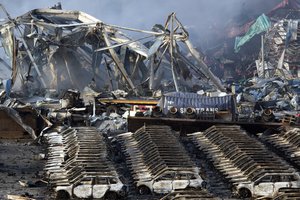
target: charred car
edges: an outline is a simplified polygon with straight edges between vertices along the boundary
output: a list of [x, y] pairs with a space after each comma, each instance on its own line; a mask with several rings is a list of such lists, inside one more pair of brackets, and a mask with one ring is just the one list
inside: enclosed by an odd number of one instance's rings
[[235, 190], [239, 195], [239, 196], [244, 198], [249, 197], [263, 197], [267, 198], [267, 197], [271, 198], [275, 197], [278, 193], [280, 189], [285, 188], [299, 188], [300, 186], [300, 178], [299, 174], [295, 173], [268, 173], [263, 176], [262, 176], [255, 181], [251, 182], [242, 182], [234, 186]]
[[143, 180], [138, 181], [136, 184], [137, 188], [139, 188], [139, 193], [142, 194], [146, 194], [151, 192], [158, 193], [168, 193], [177, 190], [189, 188], [193, 188], [195, 189], [205, 187], [205, 183], [201, 177], [197, 172], [192, 173], [194, 172], [186, 171], [187, 172], [181, 171], [175, 171], [173, 172], [167, 171], [158, 176], [153, 179]]
[[86, 198], [101, 198], [105, 197], [107, 199], [118, 199], [119, 197], [123, 197], [126, 195], [127, 191], [127, 187], [122, 183], [120, 179], [116, 177], [95, 176], [91, 176], [89, 177], [85, 177], [77, 183], [73, 185], [65, 186], [59, 186], [55, 188], [56, 192], [57, 192], [59, 197], [61, 197], [67, 192], [69, 197]]

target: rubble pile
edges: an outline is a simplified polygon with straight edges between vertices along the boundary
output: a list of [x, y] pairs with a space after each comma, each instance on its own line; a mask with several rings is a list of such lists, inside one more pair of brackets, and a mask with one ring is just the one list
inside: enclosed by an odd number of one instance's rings
[[123, 132], [127, 130], [127, 120], [120, 115], [119, 115], [116, 113], [112, 113], [108, 116], [107, 117], [107, 113], [103, 113], [101, 117], [97, 117], [97, 119], [95, 123], [95, 125], [99, 131], [105, 134], [109, 135], [111, 134]]
[[249, 80], [240, 86], [236, 91], [237, 95], [237, 113], [242, 115], [238, 115], [238, 120], [257, 121], [270, 122], [274, 121], [281, 122], [286, 115], [296, 116], [299, 111], [299, 82], [296, 80], [290, 81], [277, 77], [266, 79], [256, 77]]
[[266, 77], [271, 77], [275, 76], [288, 78], [299, 77], [299, 72], [300, 66], [299, 64], [300, 58], [298, 53], [300, 49], [300, 40], [298, 35], [300, 34], [300, 28], [298, 24], [298, 20], [287, 19], [283, 19], [273, 25], [273, 27], [266, 33], [265, 40], [265, 56], [267, 60], [267, 66], [265, 66], [265, 73], [264, 71]]

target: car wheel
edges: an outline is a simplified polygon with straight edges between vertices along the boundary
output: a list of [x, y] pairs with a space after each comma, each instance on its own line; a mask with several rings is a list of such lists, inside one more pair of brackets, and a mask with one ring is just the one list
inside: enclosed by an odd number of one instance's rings
[[59, 190], [56, 195], [56, 200], [69, 200], [70, 198], [70, 196], [68, 192], [64, 190]]
[[145, 195], [150, 194], [151, 191], [150, 190], [147, 186], [139, 186], [138, 189], [138, 193], [142, 195]]
[[204, 189], [208, 188], [207, 187], [207, 183], [208, 182], [204, 181], [201, 183], [201, 187]]
[[246, 188], [241, 188], [239, 191], [239, 196], [242, 198], [250, 198], [252, 196], [250, 190]]
[[118, 198], [118, 194], [115, 192], [107, 192], [105, 196], [105, 199], [110, 200], [117, 200]]

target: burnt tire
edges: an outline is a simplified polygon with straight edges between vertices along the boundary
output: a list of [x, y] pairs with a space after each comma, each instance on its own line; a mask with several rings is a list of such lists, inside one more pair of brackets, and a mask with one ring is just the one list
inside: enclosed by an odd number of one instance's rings
[[146, 186], [142, 185], [144, 186], [139, 186], [138, 189], [138, 193], [141, 195], [147, 195], [151, 193], [150, 189]]
[[67, 200], [71, 199], [71, 198], [68, 192], [64, 190], [59, 190], [56, 195], [56, 200]]
[[251, 195], [251, 191], [249, 189], [245, 188], [241, 188], [240, 190], [239, 188], [239, 193], [238, 191], [239, 197], [244, 198], [249, 198], [253, 195]]
[[207, 182], [205, 181], [204, 180], [201, 184], [201, 188], [206, 189], [207, 187]]
[[115, 200], [119, 199], [118, 194], [115, 192], [110, 192], [112, 191], [108, 192], [107, 192], [105, 196], [105, 199], [108, 200]]

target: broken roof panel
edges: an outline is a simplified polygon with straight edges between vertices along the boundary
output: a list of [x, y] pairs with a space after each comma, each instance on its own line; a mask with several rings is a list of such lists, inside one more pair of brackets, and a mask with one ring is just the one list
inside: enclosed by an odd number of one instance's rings
[[[13, 80], [13, 90], [24, 94], [28, 96], [48, 90], [55, 90], [59, 92], [71, 88], [82, 91], [86, 86], [92, 86], [99, 91], [109, 89], [121, 89], [138, 93], [142, 93], [148, 89], [152, 91], [159, 90], [167, 91], [192, 90], [195, 85], [202, 85], [199, 81], [200, 76], [210, 80], [220, 90], [224, 91], [221, 81], [212, 74], [210, 70], [188, 40], [188, 34], [173, 12], [169, 17], [165, 26], [156, 25], [153, 31], [147, 31], [107, 24], [85, 13], [78, 11], [70, 11], [58, 9], [35, 9], [12, 20], [7, 12], [9, 21], [1, 25], [2, 30], [8, 34], [2, 34], [4, 46], [9, 50], [8, 54], [11, 58], [14, 73]], [[180, 49], [178, 42], [184, 43], [197, 63], [197, 65], [185, 57], [186, 52]], [[125, 34], [121, 30], [131, 31], [146, 35], [139, 38], [133, 39]], [[17, 41], [16, 45], [11, 44], [13, 40]]]

